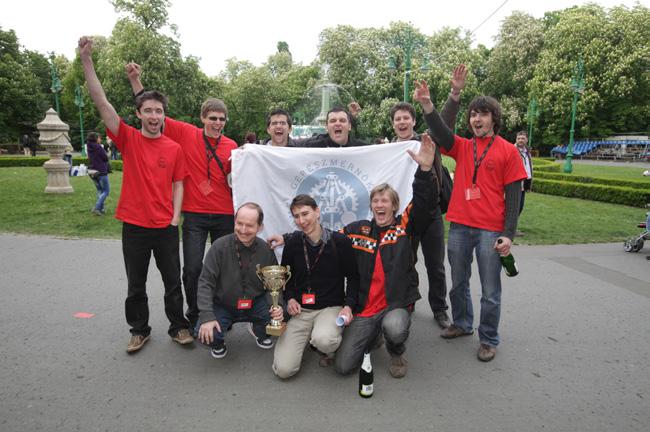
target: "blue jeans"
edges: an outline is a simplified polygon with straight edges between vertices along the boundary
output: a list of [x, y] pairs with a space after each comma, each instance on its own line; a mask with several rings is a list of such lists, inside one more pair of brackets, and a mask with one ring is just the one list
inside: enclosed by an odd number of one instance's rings
[[211, 243], [224, 235], [231, 234], [234, 230], [234, 215], [183, 212], [182, 237], [183, 259], [183, 273], [182, 277], [186, 300], [188, 308], [186, 316], [192, 327], [196, 324], [199, 314], [197, 300], [198, 281], [201, 274], [207, 238], [209, 233]]
[[104, 203], [110, 192], [110, 186], [109, 182], [108, 175], [99, 175], [98, 179], [94, 180], [95, 186], [97, 190], [97, 200], [95, 204], [95, 209], [100, 211], [104, 211]]
[[[213, 343], [209, 346], [216, 348], [223, 345], [226, 333], [233, 323], [246, 322], [251, 322], [253, 325], [253, 331], [258, 339], [263, 339], [267, 337], [265, 326], [270, 322], [270, 315], [269, 311], [270, 307], [266, 295], [261, 295], [253, 300], [253, 305], [251, 309], [243, 310], [232, 308], [217, 304], [214, 304], [214, 311], [215, 317], [219, 324], [221, 331], [214, 329], [213, 336]], [[197, 322], [195, 326], [195, 335], [198, 334], [201, 323]]]
[[495, 347], [500, 341], [498, 330], [500, 315], [501, 293], [501, 281], [500, 277], [501, 267], [499, 255], [494, 248], [495, 243], [500, 233], [467, 226], [451, 222], [448, 240], [448, 257], [451, 268], [452, 287], [450, 293], [450, 300], [454, 325], [467, 332], [473, 331], [473, 312], [470, 288], [471, 266], [475, 250], [482, 289], [479, 334], [479, 338], [482, 343]]

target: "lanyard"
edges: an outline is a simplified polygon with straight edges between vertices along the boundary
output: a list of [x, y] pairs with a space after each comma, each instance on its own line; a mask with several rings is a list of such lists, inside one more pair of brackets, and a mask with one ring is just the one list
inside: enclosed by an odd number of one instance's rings
[[[224, 171], [223, 166], [216, 154], [216, 150], [218, 146], [223, 135], [222, 134], [216, 139], [216, 143], [213, 149], [204, 130], [203, 132], [203, 136], [206, 148], [207, 170], [207, 177], [209, 182], [211, 179], [210, 162], [213, 157], [217, 163], [222, 171]], [[224, 176], [225, 178], [225, 171]]]
[[242, 260], [241, 253], [239, 245], [239, 240], [235, 238], [234, 242], [235, 244], [235, 250], [241, 275], [242, 281], [242, 290], [245, 298], [246, 298], [245, 291], [246, 291], [247, 279], [246, 274], [244, 271], [245, 267], [248, 269], [253, 258], [253, 254], [255, 253], [255, 240], [251, 246], [251, 256], [248, 262], [247, 261], [245, 266]]
[[484, 150], [480, 158], [477, 161], [477, 150], [476, 137], [474, 137], [473, 142], [473, 149], [474, 167], [474, 171], [472, 179], [472, 185], [476, 185], [478, 169], [480, 166], [487, 153], [494, 141], [496, 135], [493, 135], [490, 141]]
[[314, 261], [313, 265], [310, 265], [309, 260], [305, 237], [303, 233], [302, 242], [306, 268], [308, 277], [308, 292], [311, 293], [311, 273], [315, 268], [324, 250], [325, 246], [325, 242], [321, 240], [321, 245]]

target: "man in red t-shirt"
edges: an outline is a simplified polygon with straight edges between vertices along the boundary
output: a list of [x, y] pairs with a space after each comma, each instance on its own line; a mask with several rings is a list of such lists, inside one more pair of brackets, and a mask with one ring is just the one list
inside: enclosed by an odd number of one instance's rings
[[442, 153], [454, 158], [456, 162], [453, 190], [446, 217], [451, 222], [448, 240], [448, 255], [451, 269], [452, 283], [450, 298], [454, 323], [442, 332], [441, 337], [449, 339], [473, 334], [473, 311], [469, 285], [473, 255], [475, 251], [482, 288], [478, 359], [487, 362], [495, 357], [500, 338], [498, 332], [501, 297], [501, 265], [499, 257], [509, 255], [517, 224], [521, 184], [526, 175], [518, 153], [514, 146], [498, 135], [501, 124], [501, 107], [493, 97], [478, 96], [468, 106], [468, 122], [474, 136], [471, 140], [454, 135], [434, 109], [426, 82], [417, 82], [414, 97], [421, 105], [425, 114], [425, 120]]
[[[192, 124], [165, 117], [163, 134], [180, 144], [185, 155], [188, 173], [184, 186], [185, 190], [182, 206], [183, 220], [182, 228], [183, 246], [183, 281], [188, 309], [186, 315], [193, 330], [198, 319], [197, 293], [199, 277], [201, 273], [207, 237], [209, 233], [212, 244], [216, 239], [233, 232], [234, 224], [232, 196], [228, 178], [231, 172], [231, 151], [237, 148], [237, 144], [231, 139], [222, 134], [227, 118], [227, 108], [223, 101], [210, 97], [201, 106], [201, 117], [204, 127], [200, 128]], [[128, 63], [125, 68], [135, 96], [145, 90], [140, 80], [141, 70], [140, 66], [134, 63]]]
[[123, 155], [123, 183], [115, 217], [123, 222], [122, 235], [122, 245], [128, 283], [128, 292], [125, 304], [126, 319], [131, 328], [132, 335], [127, 348], [128, 354], [140, 350], [150, 337], [151, 328], [148, 324], [149, 313], [146, 290], [146, 282], [150, 258], [153, 251], [165, 288], [165, 311], [170, 323], [168, 334], [179, 344], [188, 344], [193, 342], [188, 322], [183, 315], [183, 298], [180, 282], [180, 261], [178, 247], [178, 227], [183, 196], [183, 180], [187, 176], [183, 152], [177, 143], [160, 134], [166, 106], [166, 98], [158, 92], [145, 92], [136, 101], [136, 114], [142, 124], [141, 131], [126, 125], [109, 102], [96, 75], [92, 59], [92, 39], [83, 36], [79, 41], [79, 53], [90, 95], [106, 127], [108, 135]]

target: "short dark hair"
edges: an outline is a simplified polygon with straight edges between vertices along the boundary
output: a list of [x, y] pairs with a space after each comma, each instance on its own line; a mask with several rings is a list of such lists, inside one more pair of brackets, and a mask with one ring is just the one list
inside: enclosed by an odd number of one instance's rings
[[257, 141], [257, 137], [255, 133], [251, 131], [251, 132], [246, 133], [245, 138], [246, 143], [256, 143]]
[[328, 121], [330, 113], [344, 112], [347, 116], [349, 124], [350, 123], [352, 123], [352, 119], [351, 115], [348, 111], [343, 108], [339, 106], [335, 106], [328, 111], [326, 117], [326, 121]]
[[206, 117], [209, 112], [223, 112], [226, 118], [228, 117], [228, 112], [226, 104], [220, 99], [214, 98], [209, 98], [201, 105], [201, 117]]
[[470, 103], [468, 110], [468, 124], [471, 130], [471, 124], [469, 123], [471, 116], [471, 112], [491, 113], [494, 125], [493, 130], [494, 134], [497, 135], [501, 127], [502, 117], [502, 111], [499, 102], [494, 98], [490, 96], [485, 96], [481, 95], [474, 98]]
[[528, 135], [527, 131], [523, 130], [522, 130], [518, 132], [517, 132], [516, 136], [518, 136], [522, 135], [526, 137], [528, 137]]
[[236, 219], [239, 211], [243, 208], [250, 208], [256, 210], [258, 213], [258, 217], [257, 222], [260, 227], [263, 224], [264, 216], [263, 210], [259, 204], [252, 202], [247, 202], [238, 207], [237, 211], [235, 213], [234, 218]]
[[390, 115], [391, 121], [394, 120], [394, 117], [397, 111], [401, 110], [408, 111], [412, 118], [414, 119], [416, 118], [416, 114], [414, 106], [412, 104], [405, 102], [398, 102], [391, 107], [390, 111]]
[[310, 196], [306, 194], [300, 194], [294, 197], [290, 205], [290, 211], [292, 212], [294, 208], [304, 206], [308, 206], [315, 210], [318, 206], [315, 200]]
[[155, 90], [150, 91], [146, 91], [137, 96], [135, 100], [136, 105], [136, 109], [139, 113], [141, 107], [145, 101], [150, 100], [155, 100], [159, 102], [163, 105], [163, 109], [165, 112], [167, 111], [168, 103], [167, 97], [163, 94]]
[[287, 111], [283, 109], [278, 108], [273, 110], [266, 116], [266, 123], [267, 129], [270, 125], [272, 116], [282, 115], [286, 116], [288, 125], [291, 129], [292, 125], [292, 119], [290, 115]]
[[95, 132], [90, 132], [87, 134], [86, 141], [92, 143], [97, 143], [99, 135]]

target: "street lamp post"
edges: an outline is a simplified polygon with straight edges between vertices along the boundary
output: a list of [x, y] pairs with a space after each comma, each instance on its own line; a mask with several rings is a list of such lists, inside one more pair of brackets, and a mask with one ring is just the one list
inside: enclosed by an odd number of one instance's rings
[[564, 173], [572, 173], [572, 168], [573, 148], [574, 142], [575, 120], [577, 104], [579, 96], [584, 90], [584, 64], [582, 58], [580, 57], [576, 66], [571, 82], [571, 87], [574, 93], [573, 97], [571, 125], [569, 142], [565, 164], [563, 169]]
[[51, 61], [51, 79], [52, 83], [51, 86], [51, 90], [54, 95], [55, 99], [55, 103], [57, 114], [60, 115], [60, 111], [59, 94], [62, 90], [63, 86], [58, 76], [55, 64], [54, 63], [54, 55], [51, 55], [50, 59]]
[[[400, 48], [404, 56], [404, 62], [403, 101], [408, 102], [410, 98], [410, 90], [409, 86], [412, 67], [412, 57], [414, 50], [422, 43], [416, 37], [411, 27], [409, 26], [406, 31], [405, 35], [400, 35], [395, 41], [395, 45]], [[389, 58], [389, 69], [393, 71], [397, 70], [396, 62], [394, 58]], [[423, 65], [420, 68], [421, 71], [428, 71], [428, 58], [425, 56]]]
[[528, 106], [527, 117], [529, 126], [528, 139], [528, 144], [532, 149], [533, 135], [533, 123], [535, 118], [539, 116], [538, 104], [537, 103], [536, 98], [533, 97], [530, 102]]
[[80, 134], [81, 148], [81, 152], [82, 156], [86, 157], [86, 151], [84, 138], [83, 113], [83, 108], [85, 105], [82, 95], [81, 87], [77, 84], [75, 88], [75, 96], [74, 103], [78, 106], [79, 110]]

